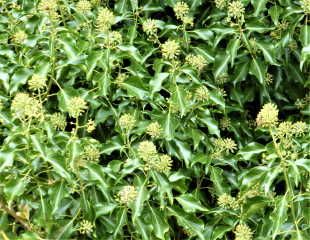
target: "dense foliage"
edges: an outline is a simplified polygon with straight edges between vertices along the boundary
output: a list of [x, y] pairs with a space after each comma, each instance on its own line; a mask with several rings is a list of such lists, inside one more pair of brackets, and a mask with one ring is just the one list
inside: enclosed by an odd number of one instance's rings
[[166, 239], [198, 239], [205, 240], [228, 239], [244, 240], [289, 239], [295, 240], [310, 239], [310, 191], [309, 128], [310, 100], [309, 89], [310, 29], [309, 24], [310, 0], [192, 0], [182, 2], [174, 0], [78, 0], [0, 0], [0, 239], [141, 239], [145, 240]]

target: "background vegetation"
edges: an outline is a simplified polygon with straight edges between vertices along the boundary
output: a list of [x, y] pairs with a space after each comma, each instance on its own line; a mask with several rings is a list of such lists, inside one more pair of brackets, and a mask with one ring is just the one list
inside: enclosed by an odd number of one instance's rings
[[285, 239], [310, 239], [309, 120], [310, 106], [309, 83], [310, 29], [309, 24], [310, 0], [197, 0], [180, 2], [172, 0], [119, 0], [115, 1], [85, 0], [0, 0], [0, 7], [0, 207], [0, 239], [141, 239], [145, 240], [166, 239], [195, 239], [208, 240], [225, 239], [248, 240]]

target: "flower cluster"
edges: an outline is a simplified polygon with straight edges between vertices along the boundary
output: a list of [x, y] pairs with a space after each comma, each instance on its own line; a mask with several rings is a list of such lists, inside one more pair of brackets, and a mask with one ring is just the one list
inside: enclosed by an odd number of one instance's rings
[[90, 121], [89, 119], [86, 125], [86, 131], [89, 133], [93, 132], [95, 130], [96, 126], [94, 121], [90, 119]]
[[145, 162], [144, 167], [145, 170], [155, 170], [159, 172], [163, 172], [167, 173], [170, 171], [172, 164], [172, 160], [170, 156], [168, 155], [159, 155], [157, 152], [156, 147], [153, 142], [148, 141], [144, 141], [139, 144], [138, 149], [138, 154], [141, 159]]
[[49, 117], [51, 123], [54, 128], [54, 129], [58, 130], [62, 130], [62, 132], [65, 128], [67, 124], [66, 120], [66, 116], [58, 112], [53, 114]]
[[161, 126], [158, 122], [152, 122], [154, 123], [150, 123], [147, 128], [146, 131], [146, 133], [152, 137], [153, 138], [158, 138], [161, 134], [162, 131]]
[[38, 11], [49, 16], [51, 20], [55, 22], [56, 21], [59, 19], [59, 14], [57, 13], [58, 5], [58, 0], [41, 0], [38, 6]]
[[272, 103], [266, 103], [260, 111], [257, 116], [256, 121], [258, 127], [268, 127], [275, 126], [278, 122], [278, 115], [279, 111], [277, 107], [277, 106]]
[[237, 144], [230, 138], [219, 138], [214, 141], [215, 151], [216, 152], [227, 152], [225, 153], [234, 152], [237, 148]]
[[118, 192], [117, 199], [121, 204], [127, 205], [135, 200], [137, 196], [137, 191], [135, 187], [135, 186], [128, 185], [126, 186], [125, 186]]
[[226, 129], [230, 129], [229, 128], [231, 124], [231, 122], [230, 118], [226, 117], [223, 117], [220, 121], [220, 128], [224, 130]]
[[203, 102], [209, 99], [209, 93], [208, 89], [204, 86], [201, 86], [195, 90], [195, 98], [199, 101]]
[[136, 120], [134, 116], [128, 113], [123, 115], [122, 115], [119, 120], [119, 124], [121, 128], [127, 131], [129, 131], [135, 126]]
[[155, 170], [159, 172], [163, 172], [167, 173], [171, 170], [172, 164], [172, 160], [170, 156], [165, 154], [159, 156], [159, 162], [158, 160], [155, 166], [154, 165]]
[[186, 63], [193, 67], [195, 69], [199, 71], [200, 73], [203, 69], [207, 64], [207, 62], [205, 58], [201, 55], [197, 55], [189, 54], [190, 55], [186, 56]]
[[144, 141], [140, 143], [138, 147], [138, 154], [140, 158], [147, 162], [155, 158], [157, 154], [157, 152], [156, 147], [153, 142], [149, 141]]
[[265, 77], [265, 81], [267, 85], [268, 85], [272, 84], [273, 80], [273, 76], [269, 73], [267, 73]]
[[234, 232], [235, 236], [235, 240], [252, 240], [253, 236], [253, 233], [251, 229], [245, 224], [239, 224], [236, 228]]
[[215, 4], [217, 8], [222, 9], [224, 9], [227, 5], [227, 0], [215, 0]]
[[83, 160], [84, 160], [92, 162], [99, 162], [100, 156], [100, 152], [98, 148], [94, 145], [87, 145], [86, 147], [85, 145], [82, 155]]
[[237, 199], [225, 193], [221, 195], [218, 198], [217, 202], [220, 207], [227, 209], [231, 209], [235, 210], [239, 209], [239, 205]]
[[82, 13], [86, 13], [90, 11], [92, 7], [91, 3], [87, 0], [80, 0], [76, 5], [76, 9], [77, 11]]
[[174, 5], [173, 9], [177, 19], [182, 20], [189, 12], [189, 7], [187, 3], [180, 1], [182, 2], [178, 2]]
[[244, 20], [245, 9], [242, 2], [240, 0], [236, 0], [231, 2], [228, 4], [228, 20], [230, 23], [231, 19], [237, 20], [236, 21], [241, 23], [245, 21]]
[[87, 108], [87, 104], [85, 100], [83, 98], [79, 97], [74, 97], [70, 99], [67, 107], [69, 115], [74, 118], [78, 118], [80, 115], [84, 113], [84, 112]]
[[83, 235], [92, 233], [93, 232], [94, 224], [93, 225], [90, 221], [86, 220], [82, 220], [79, 225], [78, 232], [79, 230], [80, 234], [84, 234]]
[[153, 36], [157, 34], [158, 27], [157, 25], [157, 21], [153, 19], [148, 19], [143, 22], [142, 28], [145, 33], [150, 36]]
[[108, 32], [104, 41], [104, 45], [106, 48], [110, 48], [112, 49], [121, 44], [122, 42], [122, 36], [120, 32], [116, 31], [112, 31]]
[[11, 109], [15, 116], [20, 119], [25, 121], [33, 118], [37, 119], [43, 116], [43, 107], [41, 103], [36, 99], [30, 96], [26, 93], [17, 93], [12, 102]]
[[27, 39], [27, 35], [24, 31], [20, 30], [16, 32], [12, 37], [12, 41], [17, 44], [21, 44]]
[[29, 89], [33, 91], [34, 90], [41, 90], [45, 88], [46, 86], [46, 81], [47, 81], [46, 77], [36, 74], [34, 74], [28, 81], [28, 83]]
[[180, 53], [180, 46], [178, 42], [174, 40], [168, 40], [163, 44], [161, 46], [161, 51], [164, 58], [164, 59], [171, 60], [175, 59]]
[[229, 81], [229, 77], [227, 73], [225, 72], [226, 73], [221, 73], [215, 80], [216, 83], [220, 85], [222, 85]]
[[99, 31], [104, 32], [105, 32], [111, 28], [111, 27], [115, 22], [115, 17], [112, 11], [111, 11], [107, 8], [101, 8], [99, 11], [97, 19], [97, 26]]
[[310, 14], [310, 0], [301, 0], [301, 5], [303, 9], [303, 10], [306, 14]]
[[184, 26], [189, 25], [189, 26], [193, 26], [194, 25], [193, 21], [194, 21], [193, 17], [189, 16], [189, 7], [187, 3], [180, 1], [182, 2], [178, 2], [174, 5], [173, 9], [177, 19], [182, 21]]

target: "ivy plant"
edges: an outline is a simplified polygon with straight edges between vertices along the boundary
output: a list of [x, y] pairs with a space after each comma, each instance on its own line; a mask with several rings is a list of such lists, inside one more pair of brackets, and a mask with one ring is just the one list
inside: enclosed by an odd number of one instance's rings
[[158, 239], [243, 240], [302, 240], [310, 238], [310, 178], [310, 141], [309, 126], [310, 104], [310, 60], [310, 0], [304, 0], [96, 0], [0, 0], [0, 239], [44, 240], [85, 239], [131, 239], [154, 240]]

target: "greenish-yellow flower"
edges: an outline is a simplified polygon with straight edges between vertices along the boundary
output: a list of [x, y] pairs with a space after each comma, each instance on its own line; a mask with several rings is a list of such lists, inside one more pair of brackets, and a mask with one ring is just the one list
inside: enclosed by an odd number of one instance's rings
[[235, 240], [252, 240], [253, 236], [253, 233], [251, 229], [245, 224], [239, 224], [236, 228], [234, 232], [235, 236]]
[[157, 152], [156, 147], [153, 142], [149, 141], [144, 141], [140, 143], [138, 147], [138, 153], [139, 157], [145, 161], [147, 161], [154, 158], [157, 154]]
[[83, 151], [82, 158], [87, 161], [95, 162], [99, 162], [100, 156], [100, 152], [98, 148], [94, 145], [88, 145], [86, 146], [85, 146]]
[[227, 209], [231, 209], [235, 210], [239, 208], [239, 205], [236, 199], [237, 198], [235, 198], [231, 196], [226, 193], [223, 194], [218, 197], [218, 198], [217, 202], [220, 207]]
[[303, 9], [306, 14], [310, 14], [310, 0], [301, 0], [301, 5]]
[[28, 81], [29, 90], [33, 90], [31, 91], [37, 90], [41, 90], [45, 88], [46, 87], [46, 83], [47, 81], [46, 77], [36, 74], [34, 74]]
[[278, 122], [278, 116], [279, 110], [278, 110], [276, 105], [272, 103], [266, 103], [260, 111], [257, 116], [256, 121], [258, 127], [270, 127], [276, 125]]
[[214, 141], [215, 151], [216, 152], [227, 152], [225, 153], [233, 152], [237, 149], [237, 145], [234, 140], [233, 140], [230, 138], [219, 138]]
[[227, 4], [227, 0], [215, 0], [215, 4], [217, 8], [222, 9], [224, 9], [225, 8]]
[[172, 60], [176, 58], [180, 53], [180, 47], [179, 43], [174, 40], [168, 40], [163, 44], [161, 46], [161, 50], [162, 54], [165, 59]]
[[204, 86], [201, 86], [195, 90], [195, 98], [199, 101], [203, 102], [209, 99], [209, 93], [208, 89]]
[[163, 172], [168, 173], [171, 169], [172, 164], [172, 160], [170, 156], [165, 154], [160, 156], [159, 155], [159, 159], [157, 163], [155, 164], [154, 168], [159, 172]]
[[191, 65], [192, 67], [196, 69], [200, 72], [207, 64], [207, 63], [206, 59], [202, 56], [201, 55], [197, 55], [189, 54], [185, 59], [187, 64]]
[[90, 221], [86, 220], [82, 220], [79, 225], [78, 232], [79, 230], [80, 234], [84, 234], [83, 235], [92, 233], [93, 232], [94, 224], [93, 225]]
[[188, 26], [193, 27], [194, 25], [194, 18], [190, 16], [184, 16], [182, 19], [183, 24], [186, 26]]
[[158, 29], [157, 25], [157, 21], [152, 19], [147, 19], [147, 20], [143, 22], [142, 28], [144, 32], [148, 35], [156, 35], [157, 33], [157, 29]]
[[123, 115], [122, 115], [119, 120], [119, 123], [120, 127], [128, 131], [132, 129], [135, 126], [136, 120], [134, 116], [128, 113]]
[[44, 13], [50, 13], [52, 11], [56, 11], [57, 9], [58, 4], [57, 2], [59, 1], [55, 0], [41, 0], [38, 6], [38, 10]]
[[110, 29], [113, 24], [115, 23], [115, 17], [112, 11], [107, 8], [101, 8], [99, 11], [97, 19], [97, 26], [99, 31], [105, 32]]
[[158, 122], [152, 122], [154, 123], [150, 123], [147, 128], [147, 134], [151, 136], [153, 138], [158, 138], [161, 134], [162, 131], [161, 126]]
[[236, 0], [231, 2], [228, 4], [228, 17], [242, 22], [244, 19], [245, 8], [244, 8], [243, 4], [240, 0]]
[[118, 193], [118, 200], [121, 204], [125, 204], [126, 205], [134, 201], [136, 201], [135, 200], [137, 196], [137, 192], [135, 187], [133, 186], [127, 185], [129, 186], [124, 186]]
[[226, 73], [221, 73], [215, 80], [217, 84], [221, 85], [224, 84], [229, 81], [229, 77], [227, 73], [225, 72]]
[[52, 125], [56, 130], [58, 129], [63, 131], [65, 128], [67, 124], [66, 120], [66, 116], [62, 114], [57, 112], [57, 113], [52, 114], [50, 117], [50, 121]]
[[67, 107], [69, 115], [74, 118], [78, 118], [80, 115], [84, 113], [84, 112], [87, 108], [87, 104], [85, 100], [83, 98], [79, 97], [74, 97], [70, 99]]
[[223, 117], [220, 121], [220, 125], [221, 129], [229, 129], [230, 125], [231, 127], [231, 122], [230, 118], [226, 117]]
[[177, 19], [182, 20], [189, 12], [189, 8], [188, 4], [182, 1], [181, 2], [177, 2], [174, 6], [173, 9]]
[[80, 0], [76, 5], [76, 9], [77, 11], [82, 13], [86, 13], [90, 11], [92, 6], [90, 2], [87, 0]]
[[32, 97], [31, 97], [26, 93], [17, 93], [12, 102], [11, 109], [14, 115], [19, 118], [23, 120], [28, 120], [32, 118], [38, 118], [42, 117], [43, 111], [43, 107], [41, 103], [36, 99]]
[[89, 133], [93, 132], [95, 130], [96, 126], [94, 121], [90, 119], [89, 119], [86, 125], [86, 131]]
[[292, 129], [293, 133], [297, 136], [301, 136], [305, 134], [303, 133], [306, 133], [308, 129], [308, 127], [306, 123], [302, 121], [299, 121], [293, 124], [293, 131]]
[[18, 31], [12, 36], [12, 40], [14, 43], [21, 44], [27, 39], [27, 35], [24, 31], [20, 30]]
[[116, 31], [110, 31], [112, 32], [108, 32], [104, 42], [104, 45], [108, 48], [114, 48], [122, 43], [122, 36], [120, 32]]

